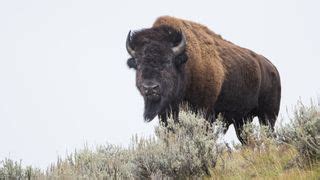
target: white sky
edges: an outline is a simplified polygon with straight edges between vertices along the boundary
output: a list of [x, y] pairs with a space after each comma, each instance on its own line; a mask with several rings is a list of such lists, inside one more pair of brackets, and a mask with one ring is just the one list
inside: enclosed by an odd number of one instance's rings
[[[228, 40], [264, 55], [275, 64], [280, 72], [282, 81], [282, 97], [281, 114], [286, 115], [286, 107], [291, 108], [301, 96], [302, 102], [309, 102], [310, 98], [316, 98], [320, 93], [320, 54], [320, 46], [319, 1], [303, 1], [293, 0], [279, 1], [275, 0], [253, 1], [195, 1], [191, 2], [162, 0], [156, 1], [114, 1], [114, 3], [104, 0], [83, 1], [75, 0], [44, 1], [2, 0], [0, 4], [0, 160], [9, 157], [17, 160], [21, 158], [25, 164], [31, 164], [38, 167], [45, 167], [56, 160], [57, 156], [81, 147], [85, 144], [102, 144], [106, 142], [127, 145], [132, 134], [146, 135], [153, 134], [153, 126], [158, 123], [156, 120], [149, 124], [143, 123], [143, 101], [135, 87], [134, 71], [127, 69], [126, 62], [128, 57], [125, 47], [125, 39], [129, 30], [150, 27], [157, 16], [170, 15], [202, 23]], [[234, 132], [228, 132], [227, 139], [234, 139]]]

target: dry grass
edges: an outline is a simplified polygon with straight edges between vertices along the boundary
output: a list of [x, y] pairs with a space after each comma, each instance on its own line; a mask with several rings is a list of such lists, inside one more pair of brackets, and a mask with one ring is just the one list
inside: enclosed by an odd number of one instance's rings
[[276, 141], [275, 139], [267, 138], [265, 140], [261, 140], [259, 144], [250, 144], [246, 146], [239, 147], [231, 152], [224, 152], [218, 160], [217, 166], [212, 170], [213, 174], [211, 177], [207, 177], [207, 179], [320, 179], [320, 166], [319, 162], [313, 164], [309, 166], [302, 166], [295, 160], [299, 153], [297, 149], [292, 145]]

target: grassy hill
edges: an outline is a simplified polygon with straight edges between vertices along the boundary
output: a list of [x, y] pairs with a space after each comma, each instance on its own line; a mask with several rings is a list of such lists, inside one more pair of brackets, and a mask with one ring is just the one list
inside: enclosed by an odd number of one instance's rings
[[175, 124], [171, 119], [167, 128], [160, 125], [154, 129], [157, 136], [149, 139], [133, 136], [130, 146], [126, 148], [110, 144], [98, 146], [94, 149], [85, 147], [70, 154], [64, 159], [58, 158], [57, 162], [49, 166], [45, 171], [30, 166], [22, 167], [20, 162], [7, 159], [0, 162], [0, 179], [320, 179], [320, 108], [314, 105], [306, 106], [299, 104], [296, 109], [290, 123], [277, 129], [276, 133], [271, 133], [267, 127], [260, 127], [247, 123], [242, 134], [247, 141], [247, 146], [235, 145], [231, 146], [219, 140], [224, 127], [220, 117], [212, 127], [202, 117], [186, 111], [180, 111], [180, 124]]

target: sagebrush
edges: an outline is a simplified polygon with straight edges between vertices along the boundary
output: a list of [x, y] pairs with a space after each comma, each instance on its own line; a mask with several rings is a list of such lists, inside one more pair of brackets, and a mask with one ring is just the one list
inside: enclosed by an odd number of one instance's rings
[[224, 129], [224, 127], [220, 117], [215, 124], [211, 125], [206, 122], [203, 117], [188, 111], [180, 111], [179, 123], [175, 123], [170, 118], [167, 128], [161, 125], [155, 126], [155, 136], [148, 138], [133, 136], [131, 143], [128, 147], [124, 147], [110, 144], [98, 146], [93, 149], [86, 146], [81, 150], [77, 150], [63, 158], [59, 157], [56, 163], [50, 165], [45, 171], [30, 166], [22, 167], [21, 162], [7, 159], [0, 162], [0, 179], [196, 179], [200, 178], [211, 179], [245, 179], [252, 178], [309, 179], [316, 179], [320, 177], [320, 166], [319, 162], [320, 156], [320, 113], [319, 106], [313, 105], [307, 106], [299, 104], [296, 109], [290, 123], [278, 128], [275, 134], [268, 127], [245, 124], [242, 137], [248, 141], [246, 146], [234, 145], [233, 148], [219, 139]]

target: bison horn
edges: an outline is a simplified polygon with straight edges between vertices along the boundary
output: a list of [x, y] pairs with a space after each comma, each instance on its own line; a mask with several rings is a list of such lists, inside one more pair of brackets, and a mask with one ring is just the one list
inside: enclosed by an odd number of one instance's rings
[[184, 34], [184, 33], [181, 32], [181, 40], [180, 44], [175, 47], [172, 48], [172, 50], [175, 56], [179, 55], [180, 54], [185, 50], [186, 44], [186, 38]]
[[130, 30], [127, 36], [126, 43], [126, 48], [128, 53], [133, 57], [135, 57], [135, 52], [130, 46], [131, 32]]

